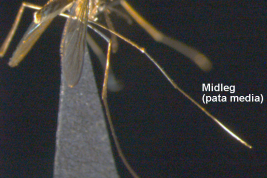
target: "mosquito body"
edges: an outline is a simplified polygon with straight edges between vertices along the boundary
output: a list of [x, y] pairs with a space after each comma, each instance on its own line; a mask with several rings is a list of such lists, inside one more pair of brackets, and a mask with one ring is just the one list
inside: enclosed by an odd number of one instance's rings
[[[209, 71], [212, 67], [211, 63], [207, 57], [195, 49], [179, 41], [173, 39], [165, 35], [159, 31], [149, 23], [133, 9], [127, 1], [123, 0], [50, 0], [47, 4], [42, 7], [29, 3], [25, 2], [21, 5], [20, 9], [12, 28], [0, 49], [0, 56], [3, 57], [13, 37], [22, 16], [25, 7], [38, 10], [34, 14], [34, 19], [30, 26], [24, 35], [12, 57], [9, 62], [10, 67], [16, 67], [24, 58], [45, 30], [56, 16], [59, 15], [66, 17], [67, 21], [65, 25], [60, 48], [63, 71], [68, 86], [73, 87], [79, 82], [84, 61], [88, 55], [87, 42], [100, 60], [105, 68], [105, 75], [102, 92], [102, 97], [110, 127], [116, 147], [121, 158], [127, 168], [133, 177], [138, 177], [137, 173], [133, 170], [124, 155], [121, 149], [114, 130], [107, 101], [107, 89], [116, 90], [121, 90], [120, 84], [115, 78], [109, 66], [110, 56], [111, 51], [116, 52], [118, 47], [117, 38], [120, 38], [140, 51], [157, 67], [175, 89], [176, 89], [207, 115], [229, 134], [238, 141], [249, 148], [253, 148], [251, 146], [236, 135], [226, 127], [215, 117], [211, 114], [177, 85], [156, 61], [147, 53], [145, 49], [128, 39], [115, 32], [112, 22], [109, 16], [110, 13], [116, 13], [120, 16], [128, 21], [135, 20], [155, 41], [160, 42], [172, 48], [181, 53], [190, 59], [204, 71]], [[108, 44], [107, 55], [104, 55], [102, 51], [90, 37], [87, 31], [87, 27], [91, 28], [107, 41]], [[102, 25], [97, 22], [99, 14], [105, 16], [107, 26]], [[109, 38], [96, 29], [101, 28], [110, 31], [111, 37]], [[127, 12], [123, 12], [116, 9], [120, 4]], [[68, 13], [63, 13], [68, 10]]]

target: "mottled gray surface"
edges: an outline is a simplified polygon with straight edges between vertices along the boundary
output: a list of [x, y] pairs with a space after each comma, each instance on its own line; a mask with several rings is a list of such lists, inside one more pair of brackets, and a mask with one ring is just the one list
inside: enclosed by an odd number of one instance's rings
[[112, 153], [103, 111], [100, 101], [95, 82], [95, 80], [91, 65], [91, 61], [87, 59], [84, 63], [83, 72], [78, 85], [73, 88], [69, 88], [63, 77], [62, 80], [60, 98], [60, 104], [57, 133], [56, 137], [56, 152], [54, 170], [54, 178], [67, 178], [69, 177], [74, 178], [84, 178], [119, 177], [115, 165]]

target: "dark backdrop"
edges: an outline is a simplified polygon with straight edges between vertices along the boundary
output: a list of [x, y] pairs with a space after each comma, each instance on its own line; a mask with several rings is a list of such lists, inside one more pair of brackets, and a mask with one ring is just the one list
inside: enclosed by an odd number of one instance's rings
[[[257, 177], [265, 175], [266, 161], [266, 104], [252, 103], [211, 103], [204, 106], [212, 113], [244, 139], [254, 146], [251, 151], [234, 140], [189, 101], [171, 87], [167, 81], [149, 61], [142, 54], [120, 40], [120, 49], [117, 54], [112, 56], [112, 62], [117, 76], [124, 81], [125, 89], [118, 93], [110, 93], [109, 101], [117, 135], [128, 160], [141, 177], [154, 177], [217, 176], [240, 176]], [[200, 103], [203, 93], [201, 89], [202, 83], [222, 83], [236, 86], [236, 95], [261, 94], [266, 98], [266, 1], [202, 1], [198, 4], [194, 1], [168, 1], [160, 0], [152, 1], [128, 1], [148, 20], [163, 32], [188, 44], [193, 46], [209, 56], [215, 66], [210, 73], [204, 73], [182, 55], [165, 46], [155, 43], [138, 25], [129, 26], [122, 20], [113, 20], [118, 31], [147, 49], [181, 87]], [[26, 10], [25, 14], [9, 50], [0, 62], [0, 75], [1, 167], [1, 174], [5, 177], [52, 177], [55, 142], [55, 136], [58, 106], [60, 79], [60, 65], [59, 48], [61, 35], [65, 20], [57, 17], [18, 68], [11, 69], [7, 65], [8, 60], [32, 19], [32, 10]], [[2, 0], [0, 6], [0, 43], [3, 41], [11, 26], [21, 2]], [[119, 158], [115, 158], [122, 178], [130, 176]], [[102, 71], [96, 69], [98, 84], [101, 87], [102, 77]], [[30, 2], [42, 5], [45, 1], [35, 1]], [[94, 56], [92, 56], [94, 63], [98, 66]], [[100, 44], [105, 44], [102, 40]]]

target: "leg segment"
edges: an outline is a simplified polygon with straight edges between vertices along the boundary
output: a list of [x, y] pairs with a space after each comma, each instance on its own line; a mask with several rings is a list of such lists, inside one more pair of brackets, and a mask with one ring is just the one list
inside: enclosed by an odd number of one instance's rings
[[[87, 33], [86, 38], [87, 42], [92, 50], [95, 54], [99, 60], [104, 70], [106, 67], [106, 56], [102, 50], [99, 46], [89, 34], [90, 33]], [[110, 66], [109, 73], [109, 78], [107, 86], [109, 91], [110, 91], [114, 92], [119, 91], [124, 87], [122, 82], [116, 78], [116, 77], [111, 67]]]
[[126, 167], [134, 178], [138, 178], [139, 177], [137, 174], [130, 165], [125, 157], [121, 148], [115, 132], [115, 131], [111, 117], [107, 100], [107, 87], [109, 71], [110, 58], [111, 44], [111, 39], [108, 44], [107, 58], [105, 72], [103, 85], [102, 94], [102, 98], [105, 108], [104, 106], [106, 113], [109, 124], [112, 136], [113, 136], [114, 142], [117, 149], [118, 153]]
[[[116, 31], [115, 30], [114, 26], [109, 16], [109, 12], [110, 11], [106, 10], [105, 9], [104, 14], [108, 28], [112, 30], [112, 31]], [[114, 34], [111, 34], [112, 48], [112, 52], [115, 53], [116, 53], [118, 49], [118, 44], [119, 46], [117, 38]]]
[[210, 61], [206, 56], [195, 49], [189, 46], [182, 42], [173, 39], [167, 36], [158, 30], [148, 22], [130, 6], [126, 0], [120, 0], [120, 3], [124, 8], [140, 26], [145, 30], [146, 30], [149, 35], [156, 41], [164, 44], [172, 48], [181, 53], [190, 59], [204, 71], [209, 71], [212, 67], [212, 65]]
[[[115, 35], [119, 38], [131, 45], [137, 49], [142, 53], [144, 53], [147, 57], [159, 70], [169, 82], [172, 86], [182, 94], [188, 99], [196, 106], [201, 110], [210, 118], [215, 122], [224, 130], [230, 135], [242, 144], [247, 147], [251, 149], [252, 147], [252, 146], [243, 140], [225, 126], [214, 116], [203, 107], [189, 95], [181, 88], [180, 88], [161, 66], [156, 62], [154, 58], [147, 53], [145, 49], [139, 46], [135, 43], [128, 39], [115, 32], [108, 29], [102, 25], [98, 24], [99, 23], [94, 22], [94, 24], [106, 30], [107, 30]], [[104, 92], [103, 95], [104, 96], [105, 96]]]

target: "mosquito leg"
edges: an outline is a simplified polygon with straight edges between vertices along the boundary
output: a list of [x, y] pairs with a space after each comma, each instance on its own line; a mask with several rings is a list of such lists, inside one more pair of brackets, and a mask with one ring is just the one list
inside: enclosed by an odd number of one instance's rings
[[115, 131], [111, 117], [107, 100], [107, 87], [109, 72], [110, 56], [111, 46], [112, 44], [111, 39], [108, 44], [107, 58], [105, 71], [104, 78], [102, 93], [102, 98], [104, 106], [109, 124], [112, 136], [113, 136], [115, 145], [117, 149], [118, 153], [126, 167], [131, 174], [134, 178], [138, 178], [139, 177], [137, 174], [130, 165], [127, 160], [123, 153], [116, 135]]
[[[86, 36], [87, 43], [88, 43], [90, 47], [93, 51], [95, 53], [104, 69], [105, 69], [106, 57], [103, 51], [102, 50], [92, 37], [87, 33]], [[120, 91], [123, 87], [123, 83], [116, 78], [114, 73], [111, 67], [110, 66], [109, 72], [108, 89], [108, 90], [113, 92]]]
[[34, 9], [37, 10], [41, 9], [41, 6], [38, 6], [31, 3], [25, 2], [24, 1], [20, 7], [14, 22], [11, 29], [8, 34], [5, 40], [0, 49], [0, 57], [3, 57], [5, 54], [15, 33], [17, 29], [22, 16], [25, 9], [26, 8]]
[[[104, 14], [108, 28], [112, 30], [112, 31], [116, 31], [115, 30], [114, 26], [108, 14], [109, 12], [108, 8], [107, 10], [104, 11]], [[111, 33], [112, 48], [112, 52], [115, 53], [116, 53], [118, 49], [118, 44], [119, 46], [118, 41], [116, 35], [115, 35]]]
[[110, 11], [115, 13], [118, 17], [122, 18], [130, 25], [131, 25], [133, 21], [132, 21], [131, 17], [127, 14], [117, 9], [112, 7], [113, 6], [108, 6], [108, 8]]
[[173, 87], [181, 93], [188, 99], [196, 106], [201, 110], [210, 118], [215, 122], [224, 130], [230, 135], [245, 146], [251, 149], [252, 147], [252, 146], [243, 140], [225, 126], [214, 116], [203, 107], [189, 95], [181, 88], [180, 88], [161, 66], [155, 61], [155, 59], [146, 52], [145, 48], [139, 46], [135, 43], [119, 34], [113, 31], [98, 23], [95, 22], [91, 22], [98, 26], [112, 33], [123, 40], [137, 49], [142, 53], [144, 53], [147, 57], [159, 70], [169, 82]]
[[190, 59], [204, 71], [208, 71], [212, 68], [212, 64], [208, 58], [203, 54], [197, 50], [189, 46], [184, 43], [177, 40], [172, 39], [156, 29], [155, 27], [148, 22], [130, 6], [126, 0], [120, 0], [120, 3], [124, 8], [140, 26], [146, 30], [147, 32], [155, 41], [160, 42], [172, 48], [181, 53]]

